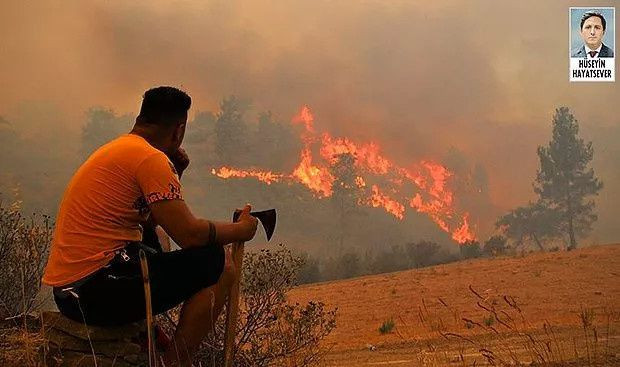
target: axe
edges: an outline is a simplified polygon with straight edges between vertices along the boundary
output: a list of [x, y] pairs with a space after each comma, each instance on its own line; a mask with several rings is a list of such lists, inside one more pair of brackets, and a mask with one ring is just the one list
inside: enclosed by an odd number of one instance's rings
[[[224, 367], [233, 367], [234, 348], [239, 308], [240, 283], [240, 279], [243, 263], [244, 242], [237, 242], [232, 245], [232, 256], [235, 266], [236, 277], [230, 291], [229, 300], [227, 311], [225, 329], [225, 333], [224, 354], [225, 360]], [[264, 211], [254, 212], [250, 212], [251, 215], [257, 218], [261, 223], [266, 233], [267, 241], [269, 241], [274, 233], [276, 224], [276, 209], [270, 209]], [[237, 222], [242, 211], [236, 210], [233, 215], [233, 222]]]

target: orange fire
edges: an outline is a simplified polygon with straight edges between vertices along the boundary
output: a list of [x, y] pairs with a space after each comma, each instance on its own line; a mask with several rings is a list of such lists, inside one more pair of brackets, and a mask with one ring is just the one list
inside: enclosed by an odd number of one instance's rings
[[[398, 166], [381, 154], [380, 146], [373, 142], [359, 144], [345, 137], [335, 138], [325, 132], [318, 138], [314, 129], [314, 116], [308, 106], [303, 106], [299, 113], [292, 119], [293, 123], [303, 124], [304, 128], [301, 138], [304, 145], [300, 153], [299, 163], [291, 174], [283, 174], [255, 169], [244, 170], [227, 167], [212, 170], [213, 174], [221, 178], [239, 178], [252, 177], [268, 184], [285, 181], [302, 183], [320, 198], [330, 197], [333, 193], [333, 186], [336, 179], [332, 170], [342, 154], [351, 154], [354, 164], [360, 174], [355, 179], [355, 184], [362, 194], [369, 195], [359, 200], [360, 204], [382, 209], [400, 219], [404, 219], [407, 204], [416, 211], [428, 215], [442, 230], [451, 234], [453, 239], [461, 244], [477, 238], [468, 223], [469, 212], [460, 212], [455, 208], [453, 192], [448, 188], [448, 181], [453, 174], [445, 167], [438, 163], [426, 160], [406, 168]], [[399, 199], [387, 195], [377, 184], [373, 184], [369, 193], [364, 175], [379, 177], [392, 184], [391, 191], [398, 196], [398, 192], [411, 188], [417, 191], [411, 196]], [[313, 151], [318, 151], [320, 159], [313, 160]]]
[[252, 169], [248, 170], [240, 170], [224, 166], [218, 169], [212, 169], [211, 173], [221, 178], [227, 179], [232, 177], [241, 178], [252, 177], [256, 178], [260, 181], [265, 183], [269, 185], [274, 182], [278, 182], [282, 180], [283, 175], [273, 173], [269, 171], [261, 171]]
[[293, 172], [292, 176], [295, 178], [301, 183], [305, 185], [321, 197], [328, 197], [332, 195], [333, 191], [332, 189], [334, 178], [327, 168], [312, 165], [312, 158], [311, 151], [307, 148], [302, 150], [301, 155], [301, 160], [298, 166]]
[[404, 217], [404, 213], [405, 209], [404, 205], [384, 194], [380, 191], [377, 185], [372, 185], [372, 195], [369, 202], [372, 207], [382, 207], [389, 213], [402, 220]]
[[468, 221], [468, 216], [467, 214], [463, 216], [463, 223], [458, 229], [452, 233], [452, 238], [459, 243], [462, 244], [468, 241], [472, 241], [476, 239], [475, 235], [470, 231]]

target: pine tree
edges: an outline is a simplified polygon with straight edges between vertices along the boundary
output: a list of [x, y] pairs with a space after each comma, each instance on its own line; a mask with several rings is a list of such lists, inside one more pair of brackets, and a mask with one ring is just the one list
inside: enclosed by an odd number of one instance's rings
[[553, 120], [553, 136], [547, 147], [539, 146], [537, 151], [540, 161], [540, 166], [534, 186], [534, 190], [540, 197], [540, 201], [548, 208], [557, 213], [561, 231], [567, 234], [570, 242], [568, 249], [574, 249], [577, 245], [576, 238], [585, 236], [591, 231], [593, 222], [598, 218], [594, 211], [595, 204], [591, 197], [597, 195], [603, 184], [594, 176], [594, 170], [588, 166], [593, 157], [593, 148], [591, 142], [585, 143], [583, 139], [578, 136], [579, 130], [578, 122], [566, 107], [557, 108]]

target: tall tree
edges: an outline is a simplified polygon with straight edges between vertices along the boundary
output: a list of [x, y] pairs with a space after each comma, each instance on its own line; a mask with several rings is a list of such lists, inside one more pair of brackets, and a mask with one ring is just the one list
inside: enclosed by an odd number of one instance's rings
[[579, 126], [577, 121], [567, 107], [561, 107], [555, 111], [553, 119], [553, 136], [547, 147], [539, 146], [537, 151], [540, 161], [540, 166], [534, 186], [534, 190], [540, 197], [541, 202], [547, 207], [555, 211], [558, 215], [561, 230], [569, 236], [569, 250], [577, 247], [577, 237], [583, 237], [591, 231], [593, 222], [598, 218], [594, 211], [595, 204], [591, 197], [597, 195], [603, 184], [595, 177], [593, 168], [587, 167], [593, 158], [593, 148], [591, 142], [585, 143], [583, 139], [578, 136]]
[[226, 165], [238, 165], [244, 161], [247, 148], [246, 139], [247, 126], [244, 117], [245, 112], [249, 109], [250, 103], [233, 95], [223, 100], [220, 104], [220, 111], [217, 115], [215, 126], [215, 134], [216, 138], [215, 145], [215, 151], [219, 159], [219, 164]]

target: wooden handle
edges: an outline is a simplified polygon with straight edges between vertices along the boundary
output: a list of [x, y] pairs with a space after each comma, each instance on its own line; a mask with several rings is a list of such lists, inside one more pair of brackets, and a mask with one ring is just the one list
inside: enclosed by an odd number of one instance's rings
[[227, 310], [227, 315], [225, 333], [225, 345], [224, 343], [225, 360], [224, 367], [233, 367], [234, 353], [235, 339], [238, 320], [239, 308], [240, 286], [240, 281], [243, 263], [244, 243], [242, 242], [232, 244], [232, 256], [235, 267], [235, 280], [231, 288], [229, 298], [229, 304]]
[[144, 287], [146, 311], [148, 345], [148, 351], [149, 367], [157, 367], [157, 362], [155, 352], [153, 318], [151, 296], [150, 280], [147, 261], [144, 250], [140, 249], [139, 252], [139, 256], [142, 274], [143, 283]]

